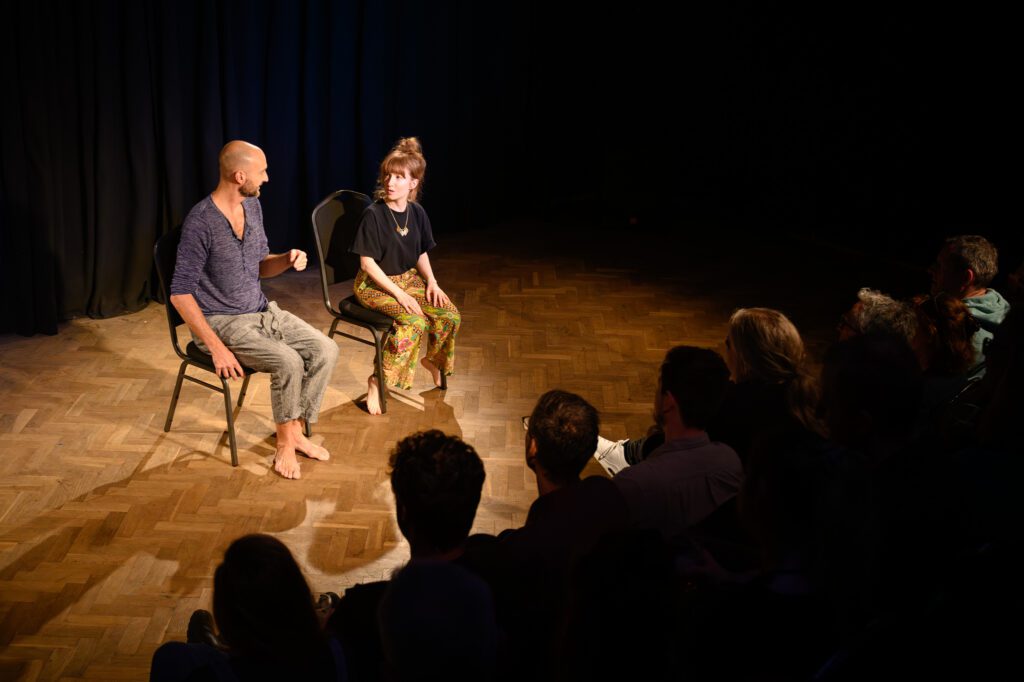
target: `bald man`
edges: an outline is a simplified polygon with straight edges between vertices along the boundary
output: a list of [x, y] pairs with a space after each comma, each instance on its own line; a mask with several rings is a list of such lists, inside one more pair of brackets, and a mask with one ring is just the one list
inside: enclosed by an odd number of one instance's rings
[[274, 470], [287, 479], [298, 479], [301, 473], [297, 453], [319, 460], [328, 460], [328, 450], [309, 441], [305, 436], [302, 422], [315, 423], [320, 405], [338, 355], [337, 344], [299, 318], [281, 309], [261, 292], [260, 277], [273, 277], [291, 268], [301, 271], [306, 267], [307, 255], [297, 248], [282, 254], [269, 254], [259, 199], [261, 185], [269, 180], [266, 156], [258, 147], [242, 141], [228, 142], [219, 155], [220, 177], [217, 188], [193, 208], [184, 221], [170, 299], [191, 330], [198, 346], [211, 355], [219, 377], [243, 378], [242, 364], [271, 374], [271, 400], [277, 435]]

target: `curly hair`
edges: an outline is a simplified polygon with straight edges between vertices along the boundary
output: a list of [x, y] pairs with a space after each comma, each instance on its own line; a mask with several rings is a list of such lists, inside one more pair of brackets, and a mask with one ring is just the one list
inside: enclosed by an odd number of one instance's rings
[[398, 508], [398, 524], [415, 552], [443, 552], [455, 548], [467, 538], [480, 500], [485, 473], [482, 461], [472, 446], [455, 436], [449, 436], [437, 429], [415, 433], [399, 441], [390, 455], [390, 470], [391, 484]]
[[911, 306], [876, 290], [868, 288], [861, 288], [857, 295], [860, 305], [853, 314], [857, 330], [863, 334], [881, 333], [895, 335], [911, 343], [917, 330], [917, 317]]
[[426, 163], [420, 143], [416, 137], [400, 138], [380, 164], [377, 185], [374, 192], [374, 199], [381, 200], [386, 198], [386, 188], [388, 175], [393, 172], [408, 171], [409, 176], [418, 181], [417, 186], [410, 190], [409, 201], [415, 201], [422, 192], [425, 179]]
[[981, 328], [962, 299], [943, 293], [930, 296], [921, 295], [911, 298], [911, 304], [917, 316], [918, 326], [915, 344], [925, 355], [927, 367], [922, 368], [933, 373], [948, 376], [962, 374], [972, 367], [976, 359], [971, 337]]

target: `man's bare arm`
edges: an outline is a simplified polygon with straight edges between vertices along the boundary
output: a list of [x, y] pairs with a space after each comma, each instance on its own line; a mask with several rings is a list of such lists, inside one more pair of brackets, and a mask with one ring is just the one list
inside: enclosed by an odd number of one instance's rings
[[261, 278], [268, 278], [276, 276], [287, 270], [289, 267], [294, 267], [296, 271], [300, 271], [304, 270], [307, 264], [307, 256], [305, 252], [298, 249], [293, 249], [285, 253], [279, 254], [269, 254], [259, 263], [259, 273]]
[[209, 325], [203, 313], [191, 294], [170, 295], [170, 301], [193, 332], [210, 351], [218, 375], [225, 378], [242, 378], [245, 373], [234, 354], [227, 348]]

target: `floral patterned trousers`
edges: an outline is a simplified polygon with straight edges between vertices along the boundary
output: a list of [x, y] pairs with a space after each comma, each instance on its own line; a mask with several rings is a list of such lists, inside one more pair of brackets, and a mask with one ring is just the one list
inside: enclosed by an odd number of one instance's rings
[[354, 291], [357, 298], [364, 307], [384, 313], [396, 320], [383, 350], [384, 378], [388, 385], [403, 389], [410, 389], [425, 337], [427, 341], [426, 356], [445, 376], [453, 375], [455, 340], [461, 321], [461, 314], [452, 302], [438, 308], [429, 304], [425, 295], [426, 283], [414, 268], [402, 274], [388, 277], [402, 290], [417, 300], [423, 312], [423, 316], [408, 313], [392, 296], [381, 288], [361, 269], [354, 282]]

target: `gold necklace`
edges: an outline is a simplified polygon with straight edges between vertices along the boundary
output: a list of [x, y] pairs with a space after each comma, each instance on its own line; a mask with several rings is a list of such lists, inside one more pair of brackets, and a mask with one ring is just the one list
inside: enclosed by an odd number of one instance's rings
[[410, 210], [409, 208], [409, 204], [407, 204], [405, 226], [400, 226], [390, 207], [385, 203], [392, 218], [395, 223], [396, 232], [403, 237], [407, 235], [409, 231], [408, 226]]

